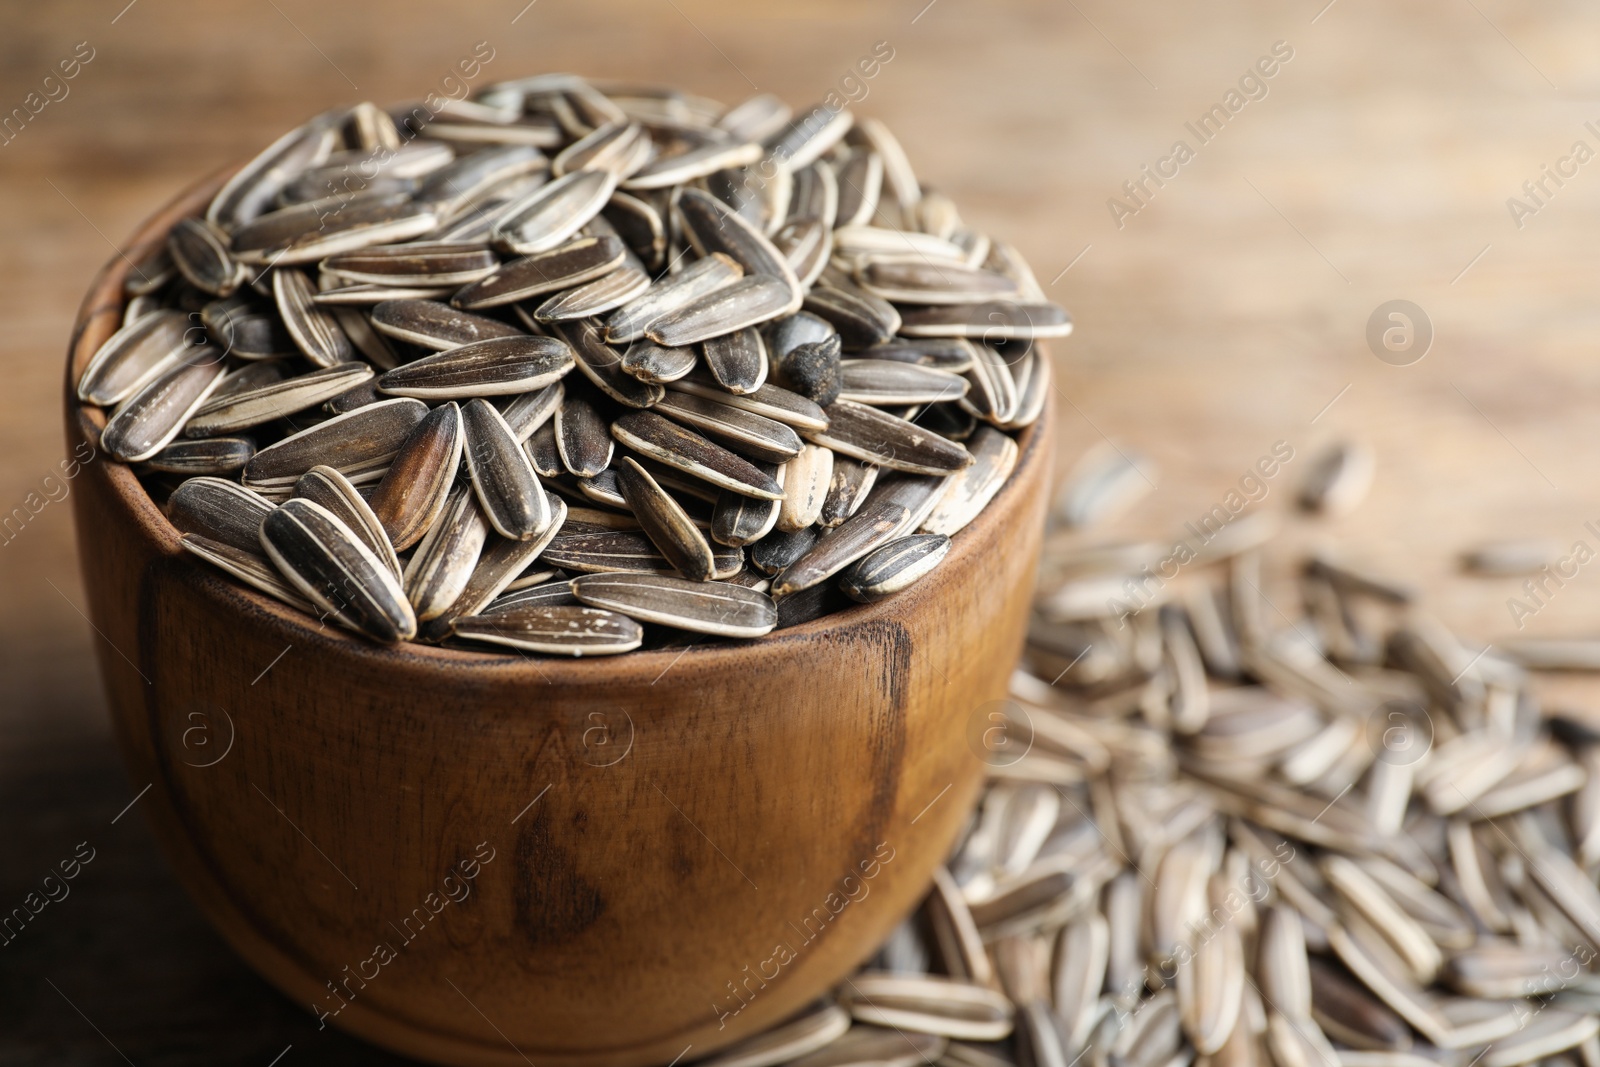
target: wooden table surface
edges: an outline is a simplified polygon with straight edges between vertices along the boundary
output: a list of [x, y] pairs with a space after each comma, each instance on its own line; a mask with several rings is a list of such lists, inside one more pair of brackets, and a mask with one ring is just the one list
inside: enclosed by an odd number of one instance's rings
[[[0, 359], [0, 513], [41, 497], [62, 450], [58, 397], [65, 339], [79, 295], [120, 238], [182, 186], [333, 103], [420, 97], [480, 40], [495, 49], [483, 81], [554, 69], [675, 84], [731, 102], [758, 87], [800, 103], [823, 96], [880, 40], [895, 50], [857, 110], [884, 118], [901, 137], [925, 182], [953, 194], [970, 222], [1015, 241], [1078, 326], [1059, 354], [1062, 463], [1108, 436], [1144, 457], [1154, 489], [1110, 535], [1165, 536], [1210, 508], [1279, 440], [1297, 454], [1258, 507], [1281, 508], [1312, 452], [1339, 437], [1365, 441], [1377, 451], [1377, 483], [1363, 508], [1331, 525], [1290, 521], [1291, 544], [1327, 539], [1426, 590], [1428, 605], [1472, 641], [1515, 632], [1506, 604], [1521, 583], [1457, 577], [1454, 556], [1477, 539], [1527, 534], [1600, 547], [1583, 523], [1600, 518], [1592, 433], [1600, 429], [1600, 304], [1594, 295], [1600, 245], [1600, 69], [1592, 61], [1600, 9], [1578, 0], [1423, 2], [1225, 0], [1209, 4], [942, 0], [893, 3], [551, 0], [451, 4], [74, 0], [11, 9], [0, 37], [0, 115], [20, 106], [74, 50], [94, 58], [0, 153]], [[0, 1064], [373, 1063], [393, 1061], [316, 1025], [245, 970], [205, 926], [166, 870], [140, 817], [107, 729], [65, 503], [50, 502], [0, 552], [0, 911], [9, 911], [84, 841], [96, 858], [0, 955]], [[1392, 298], [1420, 304], [1435, 330], [1427, 357], [1406, 367], [1377, 360], [1364, 339], [1369, 315]], [[1584, 569], [1529, 622], [1526, 633], [1590, 633], [1600, 618], [1600, 563]], [[1205, 144], [1188, 129], [1276, 47], [1289, 57]], [[1132, 201], [1122, 187], [1168, 156], [1179, 139], [1194, 151], [1173, 177]], [[1530, 200], [1522, 189], [1550, 167], [1570, 175]], [[1581, 681], [1556, 694], [1562, 700], [1595, 699]]]

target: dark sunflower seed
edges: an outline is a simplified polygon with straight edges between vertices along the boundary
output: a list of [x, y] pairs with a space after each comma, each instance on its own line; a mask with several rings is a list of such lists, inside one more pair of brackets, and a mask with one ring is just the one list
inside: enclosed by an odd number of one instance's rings
[[890, 341], [901, 327], [901, 315], [891, 304], [864, 291], [819, 285], [806, 294], [803, 305], [806, 310], [831, 323], [837, 331], [845, 348], [860, 349]]
[[858, 510], [865, 501], [875, 483], [879, 468], [847, 457], [835, 455], [829, 489], [817, 523], [826, 529], [836, 527]]
[[553, 418], [543, 423], [532, 433], [524, 444], [524, 450], [535, 470], [541, 477], [553, 479], [567, 472], [561, 459]]
[[472, 310], [503, 306], [545, 294], [573, 288], [607, 275], [623, 266], [628, 251], [616, 237], [582, 237], [541, 253], [517, 259], [503, 265], [493, 274], [457, 293], [451, 300], [456, 307]]
[[320, 165], [331, 155], [338, 137], [335, 118], [340, 112], [329, 112], [284, 135], [242, 168], [227, 181], [208, 206], [206, 219], [223, 227], [235, 230], [267, 210], [287, 182], [307, 168]]
[[781, 382], [796, 393], [824, 407], [839, 399], [843, 383], [839, 335], [835, 334], [823, 341], [799, 345], [779, 362], [777, 368]]
[[650, 271], [658, 271], [664, 266], [667, 241], [665, 226], [660, 215], [649, 202], [619, 191], [613, 195], [601, 214]]
[[[643, 641], [643, 627], [624, 615], [608, 610], [571, 604], [543, 603], [523, 603], [484, 615], [471, 616], [456, 620], [453, 628], [456, 635], [467, 639], [545, 654], [577, 657], [619, 654], [637, 649]], [[570, 596], [570, 591], [565, 586], [553, 593]]]
[[558, 294], [545, 301], [532, 313], [540, 323], [596, 316], [616, 308], [642, 294], [651, 284], [649, 276], [641, 270], [631, 267], [624, 267], [605, 276], [573, 289]]
[[581, 575], [570, 582], [575, 596], [585, 604], [618, 612], [646, 622], [654, 622], [693, 632], [738, 638], [763, 636], [777, 625], [777, 608], [769, 596], [743, 587], [721, 582], [700, 582], [663, 575], [610, 573]]
[[222, 381], [224, 370], [223, 354], [209, 347], [188, 348], [177, 363], [151, 380], [119, 406], [106, 423], [101, 436], [101, 448], [117, 458], [131, 463], [150, 459], [168, 445], [181, 431], [185, 423]]
[[858, 272], [860, 283], [867, 291], [887, 301], [921, 305], [972, 304], [991, 300], [1016, 299], [1019, 295], [1017, 282], [999, 273], [911, 257], [895, 258], [879, 258], [865, 263]]
[[380, 333], [408, 343], [435, 350], [446, 350], [492, 339], [527, 336], [523, 331], [500, 321], [467, 313], [443, 303], [427, 300], [397, 300], [383, 302], [374, 307], [371, 314], [373, 325]]
[[393, 547], [402, 552], [419, 542], [443, 512], [462, 457], [465, 441], [459, 408], [452, 401], [432, 410], [410, 431], [368, 501]]
[[903, 316], [899, 332], [907, 337], [963, 337], [989, 340], [1064, 337], [1071, 333], [1072, 322], [1065, 310], [1058, 305], [1046, 303], [1014, 303], [1003, 301], [991, 301], [980, 303], [921, 307], [908, 310]]
[[457, 485], [450, 493], [441, 515], [429, 529], [405, 568], [403, 577], [405, 592], [421, 623], [445, 614], [461, 595], [470, 581], [490, 532], [490, 528], [469, 485]]
[[306, 499], [291, 499], [272, 511], [262, 522], [261, 542], [271, 560], [303, 595], [351, 628], [388, 644], [415, 636], [417, 620], [400, 587], [399, 581], [367, 546], [328, 510]]
[[171, 443], [146, 461], [145, 467], [150, 470], [195, 476], [237, 473], [255, 453], [255, 443], [248, 437], [217, 437], [197, 440], [181, 440]]
[[860, 511], [833, 530], [807, 553], [785, 567], [773, 580], [773, 595], [780, 598], [813, 586], [827, 579], [896, 536], [911, 514], [905, 506], [888, 500], [873, 500], [867, 502]]
[[202, 476], [188, 479], [173, 492], [168, 502], [167, 517], [177, 529], [251, 553], [260, 553], [260, 522], [274, 506], [257, 493], [239, 484], [219, 478]]
[[612, 422], [612, 435], [629, 447], [671, 467], [723, 489], [768, 499], [783, 499], [782, 487], [750, 462], [654, 412], [636, 410], [619, 417]]
[[[724, 490], [720, 494], [714, 508], [711, 530], [712, 540], [719, 544], [732, 547], [745, 547], [759, 542], [771, 532], [777, 523], [781, 501], [759, 499]], [[763, 472], [777, 478], [781, 468], [774, 465], [763, 468]]]
[[517, 395], [508, 402], [503, 402], [502, 414], [520, 441], [526, 442], [538, 428], [551, 418], [564, 401], [565, 389], [564, 383], [559, 381], [540, 390]]
[[190, 284], [212, 296], [227, 297], [244, 281], [246, 274], [241, 265], [234, 261], [229, 251], [227, 235], [215, 225], [198, 218], [184, 218], [174, 225], [168, 236], [167, 248], [177, 269]]
[[972, 464], [972, 457], [963, 446], [939, 436], [915, 424], [869, 406], [841, 400], [825, 409], [829, 422], [827, 430], [803, 432], [809, 439], [848, 456], [891, 469], [922, 474], [948, 474]]
[[641, 295], [624, 305], [609, 317], [606, 323], [605, 337], [610, 343], [617, 344], [635, 341], [644, 336], [647, 329], [654, 321], [740, 279], [744, 272], [737, 262], [725, 254], [715, 253], [689, 264], [678, 273], [655, 282]]
[[477, 342], [427, 356], [386, 372], [377, 379], [377, 388], [383, 393], [429, 400], [512, 395], [542, 389], [563, 378], [574, 366], [571, 349], [558, 339], [525, 335]]
[[700, 581], [710, 581], [715, 569], [712, 549], [680, 504], [669, 494], [631, 457], [624, 457], [616, 470], [617, 482], [623, 498], [638, 520], [643, 531], [678, 572], [688, 578]]
[[972, 343], [963, 338], [929, 338], [913, 340], [897, 337], [887, 342], [867, 348], [860, 353], [862, 358], [918, 364], [955, 374], [962, 374], [971, 366], [973, 359]]
[[803, 444], [798, 434], [788, 425], [744, 409], [693, 394], [670, 392], [654, 407], [657, 411], [723, 442], [736, 451], [753, 459], [771, 463], [785, 463], [800, 453]]
[[462, 407], [462, 421], [466, 439], [466, 459], [470, 479], [484, 513], [501, 536], [518, 541], [529, 540], [544, 532], [552, 521], [548, 498], [525, 452], [500, 413], [485, 400], [477, 398]]
[[871, 552], [846, 569], [840, 577], [840, 586], [851, 598], [863, 603], [872, 603], [903, 591], [937, 566], [948, 553], [952, 542], [947, 536], [932, 534], [918, 534], [893, 541]]
[[245, 484], [255, 487], [290, 487], [299, 476], [320, 463], [340, 471], [348, 478], [385, 468], [429, 409], [417, 399], [398, 398], [363, 407], [318, 424], [258, 451], [242, 472]]
[[741, 394], [732, 393], [721, 387], [709, 371], [698, 370], [671, 384], [671, 389], [719, 402], [787, 424], [801, 432], [826, 430], [828, 419], [822, 408], [806, 398], [771, 384], [764, 384], [749, 393]]
[[750, 564], [758, 572], [769, 577], [777, 574], [807, 554], [816, 544], [823, 531], [815, 527], [810, 527], [792, 531], [775, 531], [763, 537], [750, 548]]
[[590, 322], [579, 321], [558, 324], [557, 328], [572, 347], [580, 370], [608, 396], [620, 403], [633, 408], [646, 408], [658, 402], [666, 392], [662, 385], [640, 381], [622, 369], [622, 358], [615, 350], [604, 342], [600, 330]]
[[591, 478], [610, 466], [615, 443], [609, 433], [609, 425], [592, 404], [579, 396], [569, 396], [554, 415], [556, 440], [562, 463], [569, 472], [580, 478]]
[[555, 578], [531, 587], [510, 590], [489, 604], [478, 614], [488, 616], [511, 611], [524, 607], [528, 608], [576, 604], [578, 600], [571, 594], [570, 579], [564, 577], [564, 572], [554, 571]]
[[309, 279], [302, 271], [285, 269], [273, 272], [274, 292], [279, 312], [290, 335], [301, 352], [317, 367], [331, 367], [351, 360], [353, 347], [333, 313], [312, 303], [313, 288]]
[[363, 363], [340, 363], [310, 373], [265, 384], [254, 389], [233, 390], [229, 392], [220, 389], [195, 412], [184, 426], [186, 437], [210, 437], [256, 426], [315, 407], [373, 379], [373, 369]]
[[498, 257], [486, 248], [432, 243], [414, 243], [365, 249], [333, 256], [323, 262], [322, 268], [352, 282], [396, 286], [409, 285], [441, 288], [467, 285], [481, 280], [495, 272], [499, 265]]
[[645, 334], [660, 344], [674, 346], [694, 344], [760, 324], [789, 311], [789, 289], [784, 281], [765, 274], [752, 274], [653, 320]]
[[803, 311], [768, 324], [764, 331], [767, 341], [769, 358], [776, 362], [780, 362], [800, 345], [822, 342], [838, 335], [831, 323], [814, 314]]
[[510, 588], [542, 553], [560, 529], [567, 513], [565, 502], [547, 493], [552, 520], [538, 536], [527, 540], [513, 540], [491, 534], [480, 552], [469, 579], [456, 599], [442, 612], [423, 625], [420, 632], [423, 637], [437, 641], [446, 636], [453, 622], [462, 617], [478, 614], [506, 589]]
[[647, 383], [664, 384], [678, 379], [692, 371], [696, 365], [696, 353], [691, 347], [666, 348], [647, 341], [636, 341], [628, 345], [621, 355], [621, 367], [626, 373]]
[[769, 371], [769, 358], [761, 333], [753, 328], [747, 328], [708, 339], [702, 345], [706, 365], [711, 375], [724, 390], [738, 394], [749, 394], [760, 388], [766, 381]]
[[96, 352], [80, 379], [77, 394], [80, 400], [103, 407], [109, 407], [123, 401], [156, 377], [175, 366], [191, 345], [190, 318], [178, 310], [160, 310], [116, 331]]
[[343, 475], [329, 467], [316, 466], [298, 479], [293, 490], [292, 499], [306, 499], [321, 506], [341, 522], [390, 570], [398, 581], [400, 574], [400, 564], [383, 526], [367, 502]]

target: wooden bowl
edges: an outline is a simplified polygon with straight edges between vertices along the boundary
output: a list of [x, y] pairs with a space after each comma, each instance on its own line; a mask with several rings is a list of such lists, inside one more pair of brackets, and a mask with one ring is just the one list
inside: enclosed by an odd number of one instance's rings
[[[1022, 642], [1042, 530], [1049, 460], [1047, 419], [1025, 435], [1015, 475], [931, 575], [902, 595], [748, 642], [575, 661], [376, 645], [286, 608], [192, 559], [127, 466], [97, 455], [71, 483], [83, 575], [116, 732], [144, 811], [189, 893], [232, 946], [270, 982], [328, 1022], [408, 1056], [459, 1065], [639, 1065], [700, 1056], [784, 1019], [855, 969], [916, 904], [952, 845], [980, 788], [984, 766], [967, 737], [984, 704], [1002, 698]], [[201, 211], [226, 175], [218, 175], [189, 191], [141, 227], [126, 254], [107, 263], [82, 306], [73, 335], [65, 396], [68, 451], [97, 441], [103, 415], [76, 402], [74, 384], [90, 356], [121, 322], [123, 274], [180, 217]]]

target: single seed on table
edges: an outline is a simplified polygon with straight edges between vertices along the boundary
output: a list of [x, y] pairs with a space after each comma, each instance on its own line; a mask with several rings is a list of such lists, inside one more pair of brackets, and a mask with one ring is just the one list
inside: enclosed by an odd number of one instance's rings
[[776, 500], [783, 499], [783, 489], [777, 482], [748, 461], [652, 411], [635, 411], [615, 418], [610, 431], [621, 443], [642, 454], [718, 487], [751, 496]]
[[463, 289], [452, 298], [452, 304], [463, 309], [478, 310], [507, 305], [547, 294], [575, 288], [604, 277], [624, 266], [627, 255], [626, 247], [616, 237], [608, 236], [580, 237], [552, 249], [504, 263], [491, 275]]
[[348, 627], [385, 643], [404, 641], [415, 635], [417, 621], [397, 579], [369, 548], [328, 510], [308, 500], [292, 498], [273, 510], [262, 522], [261, 542], [269, 557], [301, 594]]
[[440, 517], [429, 529], [406, 566], [403, 577], [405, 591], [420, 623], [443, 615], [467, 588], [490, 531], [470, 485], [458, 485], [452, 490]]
[[280, 269], [273, 272], [273, 292], [280, 316], [298, 348], [315, 367], [331, 367], [350, 361], [354, 353], [354, 349], [335, 316], [328, 310], [313, 303], [314, 287], [304, 272], [292, 269]]
[[180, 530], [254, 554], [260, 554], [260, 522], [274, 508], [271, 503], [253, 491], [234, 482], [215, 477], [202, 476], [188, 479], [174, 491], [168, 502], [167, 514], [170, 521]]
[[529, 459], [499, 411], [481, 397], [463, 405], [461, 417], [466, 442], [465, 453], [470, 480], [485, 515], [501, 536], [522, 542], [536, 537], [550, 525], [552, 517], [547, 496]]
[[121, 402], [155, 378], [176, 365], [190, 347], [190, 319], [180, 311], [164, 309], [152, 313], [114, 333], [94, 354], [80, 379], [77, 394], [80, 400], [102, 407], [109, 407]]
[[243, 482], [255, 488], [287, 488], [312, 466], [329, 465], [349, 478], [386, 468], [416, 425], [425, 417], [429, 409], [417, 399], [397, 398], [359, 408], [307, 428], [258, 451], [244, 469]]
[[843, 572], [840, 578], [840, 586], [851, 598], [863, 603], [873, 603], [903, 591], [936, 567], [948, 553], [951, 543], [949, 537], [936, 534], [915, 534], [886, 544], [863, 557]]
[[338, 520], [372, 552], [398, 580], [402, 571], [396, 553], [382, 524], [356, 488], [336, 470], [325, 466], [315, 466], [295, 483], [291, 498], [308, 500], [322, 507]]
[[377, 388], [383, 393], [425, 399], [456, 399], [519, 394], [541, 389], [563, 378], [575, 365], [571, 348], [560, 340], [546, 337], [520, 336], [485, 340], [425, 356], [382, 374], [377, 381]]
[[781, 598], [824, 581], [894, 537], [911, 514], [905, 506], [891, 501], [869, 501], [856, 515], [848, 519], [798, 559], [788, 565], [774, 577], [773, 594]]
[[581, 575], [570, 582], [574, 595], [584, 604], [616, 611], [633, 618], [695, 632], [728, 637], [759, 637], [769, 632], [777, 625], [777, 609], [769, 596], [744, 587], [716, 581], [697, 581], [665, 575], [609, 573]]
[[242, 549], [236, 545], [213, 540], [196, 533], [184, 533], [179, 542], [184, 549], [250, 586], [290, 606], [309, 614], [316, 610], [306, 598], [285, 580], [282, 575], [262, 553], [258, 530], [254, 544], [254, 550]]
[[710, 581], [716, 570], [711, 546], [678, 502], [669, 494], [631, 457], [624, 457], [616, 469], [618, 485], [624, 499], [636, 517], [643, 531], [678, 572], [687, 578], [699, 581]]
[[776, 525], [779, 530], [790, 532], [812, 526], [818, 520], [831, 482], [834, 454], [823, 446], [807, 445], [785, 464], [782, 486], [784, 495]]
[[282, 380], [272, 380], [254, 388], [228, 390], [232, 378], [224, 382], [185, 424], [184, 432], [187, 437], [209, 437], [255, 426], [314, 407], [341, 395], [360, 384], [374, 380], [372, 368], [364, 363], [346, 362]]
[[943, 438], [912, 423], [868, 406], [841, 400], [825, 408], [828, 424], [827, 429], [804, 434], [814, 443], [824, 445], [847, 456], [891, 469], [912, 473], [944, 475], [958, 471], [972, 464], [973, 456], [961, 445]]
[[131, 463], [150, 459], [177, 437], [184, 425], [221, 382], [225, 369], [222, 353], [208, 346], [188, 349], [176, 364], [151, 380], [121, 404], [107, 421], [101, 435], [100, 447], [120, 460]]
[[430, 411], [412, 430], [395, 455], [389, 467], [367, 501], [394, 548], [401, 552], [417, 544], [441, 516], [460, 465], [465, 441], [460, 410], [452, 401]]
[[525, 336], [525, 332], [503, 322], [467, 312], [436, 300], [406, 300], [382, 301], [371, 310], [371, 322], [380, 334], [422, 347], [441, 351], [492, 339]]

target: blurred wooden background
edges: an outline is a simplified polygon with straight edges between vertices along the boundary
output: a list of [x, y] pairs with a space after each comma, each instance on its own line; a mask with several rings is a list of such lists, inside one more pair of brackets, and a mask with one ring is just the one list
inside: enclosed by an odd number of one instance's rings
[[[858, 109], [888, 121], [926, 181], [954, 195], [970, 222], [1015, 241], [1079, 327], [1060, 350], [1062, 463], [1108, 436], [1148, 458], [1153, 490], [1115, 531], [1163, 537], [1212, 506], [1279, 439], [1298, 453], [1261, 507], [1281, 507], [1315, 449], [1344, 436], [1377, 449], [1378, 479], [1366, 505], [1334, 525], [1291, 524], [1294, 543], [1335, 535], [1357, 555], [1424, 587], [1435, 611], [1475, 641], [1506, 636], [1518, 581], [1456, 578], [1454, 556], [1478, 538], [1532, 534], [1570, 545], [1600, 513], [1592, 445], [1600, 425], [1600, 304], [1593, 295], [1600, 259], [1600, 161], [1588, 162], [1518, 228], [1505, 202], [1583, 141], [1600, 150], [1600, 68], [1592, 62], [1600, 9], [1580, 2], [1235, 0], [1189, 5], [1134, 0], [734, 3], [723, 0], [502, 0], [452, 4], [74, 0], [8, 9], [0, 42], [0, 116], [12, 111], [85, 41], [94, 58], [0, 153], [0, 456], [0, 513], [39, 493], [61, 454], [61, 354], [79, 295], [120, 238], [181, 187], [333, 103], [421, 97], [481, 40], [496, 49], [483, 81], [549, 70], [670, 83], [733, 102], [758, 87], [801, 103], [823, 96], [880, 40], [895, 50]], [[66, 899], [49, 905], [0, 955], [0, 1064], [391, 1062], [316, 1025], [242, 969], [188, 905], [156, 854], [132, 799], [106, 728], [65, 503], [50, 503], [0, 554], [0, 911], [9, 911], [84, 840], [96, 851]], [[1187, 130], [1281, 40], [1294, 58], [1120, 229], [1106, 203]], [[1395, 297], [1422, 305], [1436, 330], [1427, 358], [1403, 368], [1378, 361], [1363, 339], [1370, 312]], [[1529, 624], [1528, 633], [1592, 633], [1600, 616], [1600, 569], [1586, 569]], [[1577, 684], [1561, 700], [1598, 696]]]

